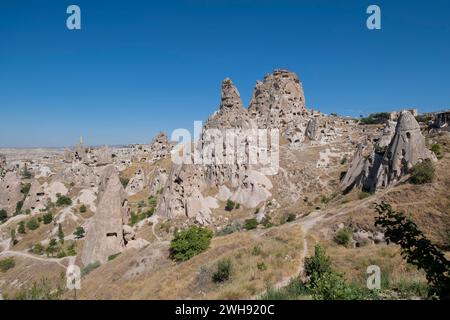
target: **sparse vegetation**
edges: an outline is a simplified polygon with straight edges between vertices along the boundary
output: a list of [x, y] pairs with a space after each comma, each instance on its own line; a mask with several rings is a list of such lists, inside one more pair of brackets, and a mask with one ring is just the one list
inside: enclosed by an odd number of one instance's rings
[[267, 270], [267, 266], [264, 262], [261, 262], [257, 263], [257, 266], [258, 270], [263, 271]]
[[363, 118], [360, 119], [360, 123], [363, 124], [380, 124], [385, 122], [385, 121], [390, 119], [390, 114], [387, 112], [383, 112], [379, 113], [375, 113], [371, 114], [367, 117]]
[[5, 258], [7, 259], [0, 260], [0, 271], [4, 273], [13, 268], [14, 268], [15, 264], [15, 261], [13, 257], [9, 257], [11, 258]]
[[410, 182], [414, 184], [423, 184], [432, 182], [434, 179], [435, 173], [435, 169], [433, 163], [430, 161], [424, 161], [419, 163], [418, 163], [412, 167], [411, 171]]
[[352, 239], [352, 230], [349, 228], [342, 228], [337, 231], [335, 235], [334, 240], [337, 244], [342, 245], [346, 247], [349, 247], [351, 243]]
[[187, 229], [177, 232], [171, 242], [170, 247], [170, 254], [171, 258], [177, 261], [184, 261], [188, 260], [194, 256], [204, 251], [209, 247], [213, 233], [206, 228], [197, 226], [192, 226]]
[[443, 157], [443, 153], [441, 147], [441, 145], [437, 143], [433, 143], [435, 144], [432, 144], [430, 150], [435, 154], [438, 159], [442, 159]]
[[365, 199], [366, 198], [371, 196], [371, 194], [370, 193], [365, 191], [361, 191], [358, 195], [358, 199], [361, 200]]
[[108, 261], [111, 261], [118, 257], [121, 253], [120, 252], [109, 256], [108, 257]]
[[256, 219], [257, 218], [253, 218], [245, 220], [244, 228], [247, 230], [249, 230], [256, 229], [258, 225], [258, 223]]
[[79, 209], [80, 213], [86, 213], [87, 211], [87, 207], [83, 204], [82, 204]]
[[60, 244], [63, 244], [64, 242], [65, 235], [62, 228], [62, 224], [60, 222], [58, 225], [58, 237]]
[[84, 267], [81, 271], [81, 275], [82, 277], [87, 275], [93, 271], [93, 270], [97, 269], [101, 265], [99, 261], [94, 261], [96, 262], [93, 262]]
[[230, 225], [228, 225], [223, 228], [215, 233], [216, 236], [222, 236], [227, 235], [232, 233], [237, 232], [242, 230], [242, 226], [241, 224], [236, 222]]
[[8, 219], [8, 216], [6, 210], [2, 209], [0, 211], [0, 224], [4, 222]]
[[227, 259], [219, 261], [217, 268], [217, 271], [213, 274], [212, 278], [214, 282], [218, 283], [219, 282], [223, 282], [229, 280], [232, 269], [232, 265], [231, 260]]
[[19, 292], [12, 297], [13, 300], [58, 300], [62, 297], [63, 291], [62, 286], [58, 285], [56, 288], [52, 288], [49, 283], [49, 279], [43, 278], [38, 282], [34, 282], [30, 288], [24, 289]]

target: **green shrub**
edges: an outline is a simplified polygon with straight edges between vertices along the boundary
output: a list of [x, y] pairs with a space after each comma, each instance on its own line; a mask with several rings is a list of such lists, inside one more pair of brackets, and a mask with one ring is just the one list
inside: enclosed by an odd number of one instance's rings
[[257, 263], [257, 266], [258, 270], [263, 271], [267, 270], [267, 266], [264, 262], [261, 262]]
[[99, 261], [96, 261], [89, 264], [82, 269], [81, 274], [82, 277], [87, 275], [92, 272], [92, 271], [96, 269], [101, 265]]
[[287, 214], [286, 218], [286, 222], [292, 222], [296, 220], [296, 214], [292, 213], [288, 213], [290, 214]]
[[226, 259], [227, 260], [223, 260], [219, 261], [217, 268], [217, 271], [214, 273], [212, 278], [214, 282], [223, 282], [229, 280], [232, 269], [232, 264], [230, 260]]
[[354, 300], [359, 298], [357, 291], [350, 287], [341, 276], [333, 272], [326, 272], [317, 279], [313, 288], [312, 292], [314, 299], [319, 300]]
[[359, 198], [361, 200], [366, 198], [372, 195], [368, 192], [363, 191], [358, 194], [358, 200]]
[[68, 246], [67, 251], [67, 255], [70, 256], [75, 256], [77, 255], [76, 248], [76, 242], [73, 242]]
[[234, 202], [231, 200], [227, 200], [225, 208], [225, 210], [230, 211], [232, 211], [235, 207], [236, 206], [235, 202]]
[[118, 257], [121, 253], [120, 251], [119, 253], [118, 253], [108, 256], [108, 261], [111, 261]]
[[230, 234], [242, 230], [242, 225], [239, 223], [233, 223], [233, 224], [225, 226], [224, 228], [220, 230], [215, 233], [216, 236], [222, 236]]
[[188, 260], [194, 256], [204, 251], [209, 247], [213, 233], [206, 228], [201, 227], [197, 226], [192, 226], [187, 229], [177, 232], [171, 242], [170, 247], [170, 254], [171, 258], [177, 261], [184, 261]]
[[65, 235], [62, 228], [62, 224], [60, 222], [58, 225], [58, 238], [61, 244], [65, 243], [64, 242]]
[[348, 161], [347, 157], [345, 157], [341, 159], [340, 164], [343, 165], [347, 163]]
[[253, 218], [245, 220], [244, 228], [247, 230], [249, 230], [256, 229], [258, 225], [258, 223], [256, 219], [257, 218]]
[[38, 255], [43, 255], [45, 248], [39, 243], [38, 243], [34, 245], [31, 250], [32, 253]]
[[16, 238], [16, 233], [15, 229], [11, 229], [10, 232], [11, 241], [13, 246], [17, 244], [18, 242]]
[[18, 233], [20, 234], [24, 234], [26, 233], [25, 226], [24, 220], [23, 222], [22, 220], [19, 224], [18, 229]]
[[257, 256], [259, 256], [262, 252], [262, 250], [260, 246], [259, 245], [255, 245], [257, 246], [254, 246], [252, 251], [252, 255]]
[[274, 226], [274, 225], [271, 221], [271, 217], [267, 216], [261, 221], [261, 224], [266, 228], [270, 228]]
[[27, 229], [28, 229], [32, 231], [38, 229], [40, 225], [38, 221], [34, 218], [33, 218], [29, 220], [26, 225]]
[[0, 211], [0, 223], [2, 223], [8, 219], [8, 216], [6, 210], [2, 209]]
[[87, 212], [87, 208], [83, 203], [80, 207], [79, 211], [81, 212], [79, 213], [83, 213]]
[[62, 249], [60, 249], [57, 253], [56, 257], [59, 258], [63, 258], [67, 256], [66, 252]]
[[77, 227], [74, 233], [72, 234], [74, 234], [76, 239], [80, 239], [84, 237], [85, 235], [85, 231], [83, 227], [79, 226], [80, 227]]
[[46, 224], [50, 224], [53, 220], [53, 215], [50, 213], [48, 213], [44, 215], [43, 218], [43, 223]]
[[335, 235], [334, 240], [337, 244], [347, 247], [351, 244], [352, 238], [352, 230], [348, 228], [343, 228], [339, 230], [338, 230]]
[[414, 184], [420, 184], [429, 183], [433, 181], [435, 174], [435, 169], [433, 163], [430, 161], [424, 161], [420, 163], [418, 163], [412, 167], [411, 171], [410, 182]]
[[7, 259], [0, 260], [0, 271], [4, 273], [11, 269], [15, 266], [15, 261], [13, 257], [9, 257], [11, 258], [5, 258]]
[[441, 145], [437, 143], [433, 144], [432, 143], [430, 150], [435, 154], [438, 159], [442, 159], [443, 158], [443, 154], [441, 149]]
[[22, 199], [20, 202], [19, 200], [16, 204], [15, 215], [21, 214], [21, 212], [24, 202]]
[[67, 206], [68, 206], [72, 205], [72, 201], [69, 197], [59, 194], [57, 194], [57, 199], [56, 204], [58, 207]]

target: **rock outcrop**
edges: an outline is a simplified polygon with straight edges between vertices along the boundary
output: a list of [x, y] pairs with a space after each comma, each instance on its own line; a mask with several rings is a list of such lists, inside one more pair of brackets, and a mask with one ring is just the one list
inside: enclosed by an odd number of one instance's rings
[[221, 129], [228, 128], [245, 129], [251, 127], [250, 120], [247, 111], [244, 107], [239, 92], [229, 77], [222, 81], [221, 102], [218, 110], [209, 118], [205, 124], [205, 129], [216, 128]]
[[43, 187], [39, 182], [38, 180], [34, 180], [31, 184], [30, 189], [26, 198], [23, 205], [23, 209], [25, 210], [29, 210], [33, 213], [35, 212], [39, 212], [40, 209], [44, 209], [46, 204], [44, 200], [45, 200], [45, 192]]
[[144, 170], [140, 167], [135, 173], [134, 175], [129, 181], [127, 185], [125, 190], [128, 196], [131, 196], [136, 194], [142, 191], [147, 186], [148, 182], [148, 180]]
[[[389, 121], [386, 126], [381, 137], [375, 145], [369, 143], [364, 146], [360, 145], [349, 168], [340, 185], [346, 190], [350, 190], [354, 187], [363, 187], [364, 190], [374, 192], [379, 188], [387, 187], [396, 183], [404, 176], [409, 173], [410, 169], [417, 163], [427, 160], [435, 161], [437, 157], [425, 146], [425, 139], [420, 130], [419, 125], [413, 115], [408, 111], [404, 111], [400, 113], [395, 129], [394, 133], [392, 129], [394, 123]], [[391, 136], [390, 143], [387, 142]]]
[[170, 155], [170, 151], [172, 150], [172, 145], [169, 140], [165, 133], [161, 132], [150, 142], [149, 148], [150, 156], [151, 163], [159, 160], [165, 158]]
[[408, 111], [402, 111], [399, 117], [394, 136], [383, 158], [382, 163], [378, 171], [377, 178], [376, 187], [385, 187], [399, 181], [401, 177], [408, 173], [413, 166], [419, 162], [427, 160], [437, 161], [435, 156], [426, 146], [425, 139], [420, 130], [420, 127], [413, 115]]
[[276, 70], [271, 74], [266, 76], [263, 82], [258, 81], [255, 87], [248, 111], [250, 115], [256, 121], [258, 128], [277, 128], [289, 141], [291, 146], [296, 147], [301, 145], [304, 139], [307, 122], [304, 118], [308, 113], [305, 107], [305, 99], [302, 85], [297, 75], [286, 70]]
[[5, 209], [9, 216], [15, 213], [17, 203], [22, 200], [23, 196], [21, 192], [22, 187], [21, 180], [18, 174], [14, 172], [7, 172], [2, 180], [0, 180], [0, 209]]
[[81, 256], [82, 261], [85, 265], [97, 261], [105, 263], [110, 255], [123, 251], [127, 243], [125, 237], [124, 226], [127, 222], [128, 216], [127, 202], [124, 189], [120, 181], [118, 173], [114, 166], [110, 165], [103, 170], [99, 187], [97, 210], [95, 214], [89, 223], [86, 238]]

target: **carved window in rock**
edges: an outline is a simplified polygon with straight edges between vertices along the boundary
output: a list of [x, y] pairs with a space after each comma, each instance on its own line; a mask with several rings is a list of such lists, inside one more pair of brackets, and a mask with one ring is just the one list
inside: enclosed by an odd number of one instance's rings
[[110, 232], [112, 233], [107, 233], [106, 236], [109, 237], [114, 237], [112, 236], [117, 237], [117, 233], [115, 232]]

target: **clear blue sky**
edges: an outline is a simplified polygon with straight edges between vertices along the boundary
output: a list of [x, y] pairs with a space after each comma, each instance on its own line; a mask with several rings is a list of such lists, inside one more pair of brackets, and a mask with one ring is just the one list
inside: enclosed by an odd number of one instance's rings
[[[205, 120], [219, 105], [221, 79], [231, 77], [241, 93], [244, 103], [248, 105], [255, 82], [276, 68], [287, 68], [297, 73], [304, 84], [307, 106], [327, 113], [334, 112], [353, 116], [417, 105], [422, 112], [450, 107], [450, 1], [363, 1], [359, 0], [331, 1], [265, 1], [227, 0], [153, 1], [37, 0], [31, 1], [1, 0], [0, 6], [0, 146], [58, 146], [73, 145], [81, 134], [90, 145], [138, 143], [147, 142], [160, 130], [168, 132], [181, 127], [193, 130], [193, 120]], [[366, 7], [377, 3], [382, 9], [382, 31], [369, 31], [366, 27]], [[66, 27], [66, 7], [71, 4], [80, 5], [82, 13], [82, 31], [69, 31]]]

